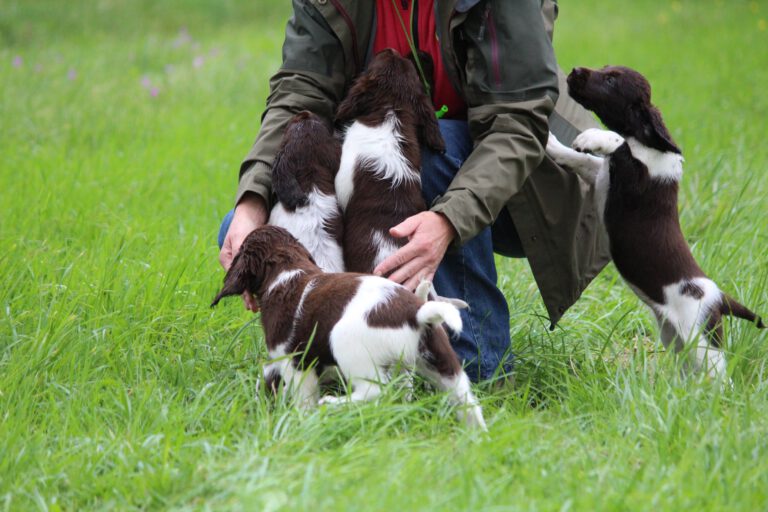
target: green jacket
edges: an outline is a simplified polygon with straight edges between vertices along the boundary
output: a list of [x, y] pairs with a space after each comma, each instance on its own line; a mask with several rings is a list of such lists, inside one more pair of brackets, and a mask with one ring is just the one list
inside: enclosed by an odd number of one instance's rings
[[[607, 245], [593, 202], [594, 190], [575, 175], [557, 166], [544, 153], [549, 128], [563, 141], [569, 144], [578, 132], [595, 124], [591, 116], [566, 95], [557, 94], [564, 77], [557, 67], [551, 41], [557, 5], [551, 0], [435, 0], [435, 10], [438, 36], [449, 77], [468, 105], [467, 117], [475, 148], [444, 195], [435, 200], [430, 209], [446, 216], [458, 233], [457, 244], [462, 244], [495, 221], [502, 208], [509, 209], [553, 326], [609, 260]], [[247, 192], [257, 193], [270, 205], [271, 165], [287, 121], [300, 110], [309, 110], [331, 119], [354, 77], [362, 70], [370, 50], [375, 22], [375, 3], [371, 0], [293, 0], [294, 13], [287, 26], [283, 52], [283, 65], [270, 81], [271, 90], [257, 139], [242, 164], [237, 201]]]

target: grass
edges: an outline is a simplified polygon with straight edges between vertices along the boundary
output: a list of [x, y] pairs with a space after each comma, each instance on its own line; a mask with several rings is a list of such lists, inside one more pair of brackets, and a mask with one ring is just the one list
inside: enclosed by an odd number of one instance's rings
[[[0, 213], [0, 508], [7, 510], [202, 509], [221, 510], [343, 509], [614, 510], [764, 510], [768, 501], [768, 402], [766, 335], [739, 321], [727, 324], [733, 389], [724, 391], [702, 379], [680, 380], [674, 359], [661, 353], [650, 317], [609, 267], [552, 333], [525, 261], [499, 260], [501, 283], [511, 306], [513, 346], [520, 359], [514, 383], [504, 388], [478, 387], [491, 433], [486, 438], [461, 429], [443, 397], [424, 392], [407, 404], [395, 388], [378, 403], [303, 413], [261, 397], [257, 384], [264, 353], [259, 325], [235, 300], [212, 312], [207, 307], [222, 279], [214, 240], [219, 221], [233, 199], [238, 165], [257, 131], [270, 73], [278, 66], [287, 3], [195, 0], [182, 3], [116, 0], [94, 3], [8, 0], [0, 11]], [[700, 263], [723, 288], [764, 313], [768, 310], [766, 237], [768, 149], [764, 143], [768, 76], [763, 54], [768, 10], [759, 2], [589, 2], [563, 3], [554, 41], [562, 67], [621, 63], [641, 69], [654, 84], [654, 97], [687, 158], [680, 208], [683, 227]]]

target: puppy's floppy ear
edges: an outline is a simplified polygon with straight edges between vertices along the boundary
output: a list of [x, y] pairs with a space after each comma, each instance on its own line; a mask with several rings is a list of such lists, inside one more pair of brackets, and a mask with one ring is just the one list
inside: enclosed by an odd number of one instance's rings
[[636, 118], [642, 133], [637, 134], [643, 137], [642, 141], [648, 146], [663, 152], [667, 152], [682, 153], [674, 142], [663, 121], [660, 111], [652, 105], [638, 104], [631, 107], [631, 115]]
[[350, 89], [346, 96], [337, 109], [334, 122], [338, 125], [343, 125], [352, 121], [364, 113], [372, 110], [369, 104], [371, 100], [372, 92], [376, 85], [371, 83], [369, 79], [366, 75], [361, 75], [355, 82]]
[[248, 262], [248, 257], [241, 251], [235, 257], [224, 279], [224, 285], [222, 289], [211, 303], [210, 307], [215, 307], [222, 298], [234, 295], [240, 295], [248, 289], [250, 278], [251, 277]]
[[418, 130], [418, 135], [421, 143], [426, 145], [433, 150], [442, 153], [445, 151], [445, 144], [440, 131], [438, 121], [429, 98], [424, 94], [415, 95], [413, 108], [417, 118]]
[[[431, 99], [424, 88], [419, 87], [419, 92], [413, 91], [410, 101], [413, 111], [416, 115], [418, 130], [418, 135], [420, 142], [426, 145], [431, 149], [443, 153], [445, 150], [445, 144], [439, 129], [439, 125], [433, 107]], [[429, 54], [420, 50], [417, 52], [419, 64], [431, 91], [434, 91], [434, 64], [433, 60]], [[411, 52], [407, 57], [419, 77], [419, 84], [423, 87], [422, 77], [418, 70], [416, 59]]]
[[306, 194], [301, 188], [296, 178], [296, 165], [301, 163], [296, 162], [287, 153], [288, 148], [283, 147], [278, 152], [275, 158], [272, 169], [272, 189], [278, 200], [289, 210], [294, 210], [298, 207], [307, 205], [309, 200]]
[[[427, 82], [431, 91], [435, 91], [434, 74], [434, 62], [430, 54], [422, 50], [417, 50], [418, 64], [416, 63], [416, 59], [412, 52], [408, 53], [407, 58], [418, 72], [418, 67], [421, 66], [421, 69], [425, 75], [423, 77]], [[419, 72], [419, 78], [422, 78], [421, 74]]]

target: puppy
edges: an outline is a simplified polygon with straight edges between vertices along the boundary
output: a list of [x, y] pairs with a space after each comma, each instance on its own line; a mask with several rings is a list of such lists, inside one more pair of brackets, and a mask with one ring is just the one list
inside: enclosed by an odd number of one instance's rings
[[[323, 273], [303, 246], [283, 228], [265, 225], [248, 235], [225, 277], [223, 288], [213, 301], [214, 307], [222, 297], [240, 294], [247, 290], [258, 297], [266, 343], [272, 363], [301, 406], [312, 406], [318, 403], [318, 376], [327, 365], [335, 365], [351, 385], [351, 401], [371, 400], [381, 393], [381, 384], [388, 380], [390, 371], [398, 365], [415, 370], [440, 389], [448, 392], [453, 403], [459, 406], [458, 415], [468, 426], [486, 430], [481, 409], [470, 388], [469, 379], [461, 367], [441, 323], [445, 322], [454, 330], [461, 331], [461, 318], [455, 307], [449, 304], [422, 300], [401, 286], [381, 277], [349, 273]], [[341, 398], [326, 395], [319, 404], [338, 403]]]
[[358, 77], [336, 112], [336, 123], [346, 127], [340, 166], [335, 182], [339, 203], [344, 213], [344, 254], [346, 270], [370, 273], [378, 264], [404, 244], [404, 240], [396, 239], [389, 234], [389, 229], [411, 216], [426, 209], [420, 188], [421, 142], [436, 151], [444, 151], [445, 147], [431, 102], [425, 93], [414, 65], [389, 48], [376, 55], [365, 72]]
[[748, 320], [761, 328], [766, 327], [753, 312], [723, 292], [706, 276], [693, 257], [680, 228], [677, 207], [678, 183], [682, 176], [682, 154], [663, 122], [661, 114], [651, 103], [651, 86], [640, 73], [625, 67], [606, 67], [600, 70], [576, 68], [569, 74], [568, 83], [570, 95], [587, 109], [594, 111], [609, 130], [590, 129], [579, 135], [572, 145], [576, 150], [605, 156], [604, 158], [575, 152], [561, 145], [551, 136], [546, 150], [557, 162], [570, 168], [596, 185], [598, 205], [610, 242], [611, 255], [618, 270], [634, 292], [651, 308], [659, 324], [663, 344], [667, 347], [674, 342], [676, 351], [680, 351], [689, 339], [696, 344], [696, 369], [705, 369], [711, 377], [722, 377], [726, 375], [725, 360], [721, 348], [723, 342], [722, 315], [731, 315]]
[[329, 125], [316, 115], [306, 110], [296, 115], [287, 126], [272, 168], [272, 185], [277, 201], [270, 214], [269, 224], [285, 228], [304, 245], [320, 268], [326, 272], [344, 272], [342, 245], [343, 221], [335, 193], [334, 179], [339, 165], [341, 149], [340, 142], [334, 137]]

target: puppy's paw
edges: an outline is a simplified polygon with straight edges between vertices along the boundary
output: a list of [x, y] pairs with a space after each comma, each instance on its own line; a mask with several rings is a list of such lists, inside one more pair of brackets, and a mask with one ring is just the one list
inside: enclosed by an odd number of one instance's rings
[[318, 404], [319, 406], [328, 405], [334, 406], [347, 402], [347, 397], [342, 397], [330, 395], [326, 395], [319, 400]]
[[591, 128], [584, 131], [577, 136], [572, 145], [573, 149], [585, 153], [590, 153], [600, 155], [610, 155], [624, 143], [624, 139], [616, 133], [611, 131], [594, 128]]
[[545, 151], [556, 163], [562, 163], [561, 160], [567, 159], [574, 151], [560, 142], [553, 133], [550, 132], [548, 137]]

